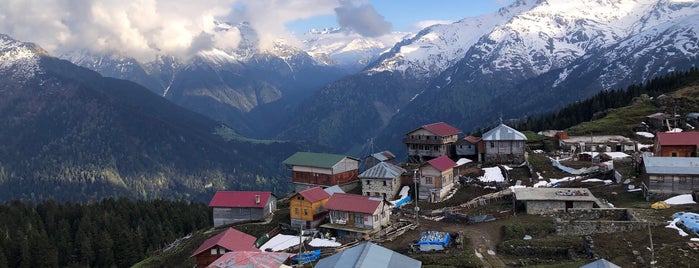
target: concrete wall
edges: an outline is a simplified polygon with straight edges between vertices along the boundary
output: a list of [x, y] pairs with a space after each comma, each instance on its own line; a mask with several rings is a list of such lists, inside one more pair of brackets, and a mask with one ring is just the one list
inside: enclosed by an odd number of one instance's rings
[[[550, 214], [555, 213], [558, 211], [566, 211], [566, 201], [548, 201], [530, 200], [526, 200], [525, 203], [527, 214]], [[593, 209], [594, 203], [590, 201], [571, 201], [573, 209]]]

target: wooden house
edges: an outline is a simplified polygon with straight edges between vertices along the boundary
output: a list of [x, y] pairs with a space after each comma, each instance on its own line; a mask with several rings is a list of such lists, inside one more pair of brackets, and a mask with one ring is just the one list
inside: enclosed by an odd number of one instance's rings
[[516, 202], [524, 205], [527, 214], [549, 214], [559, 212], [566, 212], [568, 209], [581, 208], [591, 209], [595, 207], [599, 207], [597, 199], [587, 188], [518, 188], [514, 190], [514, 195]]
[[362, 194], [368, 196], [376, 196], [381, 197], [386, 200], [393, 200], [396, 195], [400, 190], [401, 184], [401, 175], [407, 172], [402, 168], [387, 162], [381, 162], [359, 175], [359, 178], [362, 185]]
[[466, 157], [473, 160], [482, 161], [478, 157], [483, 150], [483, 144], [480, 137], [471, 136], [465, 137], [457, 142], [456, 147], [456, 154], [460, 157]]
[[366, 170], [374, 166], [379, 163], [384, 162], [394, 164], [394, 163], [396, 156], [392, 153], [389, 151], [381, 151], [383, 152], [374, 153], [366, 157], [363, 162], [363, 170]]
[[224, 231], [204, 241], [194, 252], [190, 257], [196, 258], [197, 262], [197, 267], [206, 267], [213, 262], [228, 252], [235, 251], [246, 251], [259, 252], [261, 251], [253, 246], [257, 238], [232, 228], [229, 228]]
[[317, 227], [326, 217], [327, 211], [324, 207], [325, 204], [329, 199], [331, 195], [320, 187], [314, 187], [302, 191], [295, 194], [289, 199], [291, 226], [297, 230], [300, 228], [305, 229], [309, 229]]
[[297, 192], [317, 186], [328, 187], [339, 185], [345, 192], [358, 187], [359, 161], [357, 158], [341, 155], [320, 153], [298, 152], [283, 161], [283, 163], [292, 170], [291, 179]]
[[276, 210], [277, 200], [276, 196], [269, 192], [247, 191], [217, 191], [208, 206], [213, 208], [213, 222], [215, 227], [238, 222], [249, 221], [257, 221], [264, 220]]
[[381, 198], [351, 194], [335, 193], [325, 205], [329, 212], [329, 217], [330, 223], [321, 225], [322, 228], [331, 229], [336, 231], [338, 237], [346, 237], [360, 238], [376, 233], [384, 226], [389, 225], [390, 208], [390, 204]]
[[644, 184], [644, 191], [647, 196], [657, 194], [665, 195], [674, 194], [688, 194], [699, 190], [699, 158], [693, 157], [657, 157], [643, 156], [643, 166], [644, 172], [643, 176]]
[[673, 132], [669, 133], [663, 132], [657, 132], [654, 141], [654, 156], [661, 157], [697, 157], [699, 152], [699, 132]]
[[445, 155], [451, 157], [455, 157], [455, 146], [461, 131], [443, 122], [440, 122], [431, 124], [425, 125], [407, 133], [403, 141], [406, 144], [408, 153], [408, 160], [415, 163], [421, 163], [427, 160]]
[[442, 156], [428, 161], [419, 167], [419, 188], [419, 199], [424, 200], [428, 200], [431, 202], [437, 202], [442, 200], [454, 186], [454, 167], [456, 167], [456, 163], [447, 156]]
[[522, 133], [504, 124], [500, 124], [500, 125], [483, 134], [482, 139], [484, 146], [484, 161], [488, 163], [520, 163], [525, 161], [525, 144], [527, 140], [526, 136]]

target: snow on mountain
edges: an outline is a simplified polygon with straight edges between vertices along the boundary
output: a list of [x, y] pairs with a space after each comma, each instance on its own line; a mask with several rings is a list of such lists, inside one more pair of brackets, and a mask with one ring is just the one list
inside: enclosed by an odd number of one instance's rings
[[493, 28], [506, 22], [514, 16], [532, 8], [537, 3], [533, 1], [518, 1], [508, 7], [500, 9], [497, 13], [467, 18], [448, 25], [439, 24], [425, 28], [416, 35], [397, 44], [375, 64], [366, 71], [370, 73], [386, 71], [395, 71], [419, 77], [434, 77], [464, 57], [470, 47], [476, 43], [483, 35], [491, 32]]
[[408, 33], [396, 32], [374, 38], [370, 38], [364, 37], [354, 32], [338, 28], [329, 28], [320, 30], [314, 29], [308, 32], [301, 37], [303, 39], [301, 48], [317, 60], [322, 61], [329, 65], [335, 64], [349, 67], [362, 68], [375, 59], [382, 53], [404, 38]]
[[38, 62], [41, 55], [49, 55], [46, 51], [39, 47], [31, 43], [20, 42], [4, 34], [0, 34], [0, 72], [5, 72], [12, 73], [12, 78], [18, 78], [18, 81], [23, 81], [32, 77], [40, 71], [39, 63]]

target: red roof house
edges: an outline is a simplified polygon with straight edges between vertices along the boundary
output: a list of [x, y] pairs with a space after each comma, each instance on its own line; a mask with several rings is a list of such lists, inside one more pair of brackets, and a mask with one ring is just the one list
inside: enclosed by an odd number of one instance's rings
[[657, 132], [654, 141], [654, 153], [656, 157], [697, 157], [699, 150], [699, 132]]
[[249, 191], [217, 191], [208, 205], [213, 208], [213, 214], [214, 226], [217, 227], [227, 224], [246, 221], [257, 221], [266, 219], [272, 212], [276, 210], [276, 206], [277, 198], [271, 192]]
[[291, 226], [295, 229], [301, 227], [305, 229], [309, 229], [317, 227], [327, 214], [327, 210], [323, 207], [330, 198], [330, 194], [328, 193], [320, 187], [312, 187], [314, 188], [307, 189], [295, 194], [289, 199], [290, 217]]
[[402, 141], [407, 145], [409, 160], [413, 162], [421, 162], [425, 159], [430, 159], [444, 155], [451, 156], [456, 156], [455, 145], [461, 132], [460, 130], [443, 122], [439, 122], [431, 124], [424, 125], [406, 134], [406, 138]]
[[207, 267], [214, 268], [239, 268], [244, 267], [267, 268], [279, 268], [295, 254], [282, 252], [270, 252], [248, 251], [236, 251], [234, 252], [228, 252], [213, 262]]
[[228, 229], [206, 240], [198, 247], [190, 257], [195, 257], [197, 260], [197, 267], [205, 267], [220, 257], [227, 252], [232, 251], [252, 251], [261, 252], [253, 246], [257, 238], [229, 227]]
[[321, 227], [338, 230], [338, 236], [342, 237], [343, 235], [354, 236], [360, 239], [363, 235], [377, 232], [384, 226], [388, 224], [390, 213], [390, 204], [379, 197], [373, 197], [353, 194], [337, 193], [330, 197], [324, 208], [329, 209], [330, 223], [322, 225]]
[[432, 202], [437, 202], [442, 200], [454, 186], [454, 167], [456, 167], [456, 163], [447, 156], [442, 156], [428, 161], [419, 167], [420, 176], [418, 179], [420, 184], [419, 187], [419, 199], [428, 200]]

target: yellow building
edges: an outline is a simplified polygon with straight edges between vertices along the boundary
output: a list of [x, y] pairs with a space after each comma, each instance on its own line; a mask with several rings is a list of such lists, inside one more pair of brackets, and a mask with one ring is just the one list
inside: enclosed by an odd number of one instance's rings
[[330, 197], [331, 196], [320, 187], [315, 187], [313, 188], [307, 189], [297, 193], [290, 198], [290, 209], [291, 227], [298, 229], [298, 228], [309, 229], [314, 228], [318, 226], [322, 220], [326, 218], [328, 211], [323, 207]]

